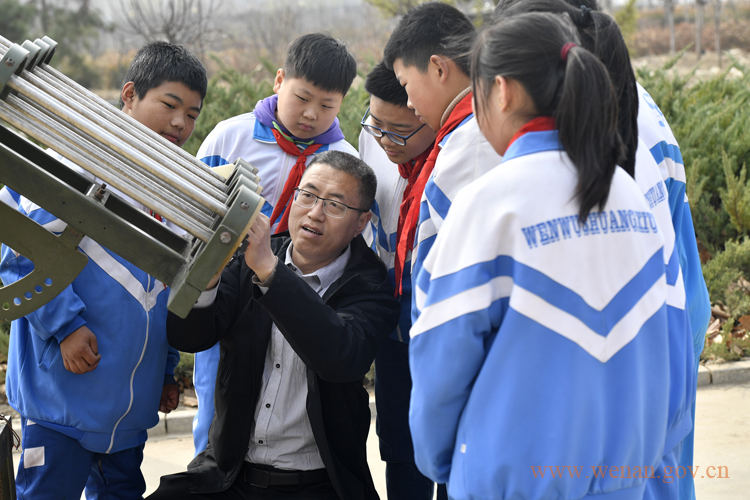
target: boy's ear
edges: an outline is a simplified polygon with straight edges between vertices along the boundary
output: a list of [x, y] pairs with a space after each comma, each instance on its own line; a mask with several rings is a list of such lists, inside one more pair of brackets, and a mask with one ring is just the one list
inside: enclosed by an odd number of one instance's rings
[[121, 97], [123, 104], [123, 109], [131, 109], [136, 96], [134, 85], [135, 85], [133, 81], [129, 81], [122, 88], [121, 93]]
[[284, 80], [285, 74], [284, 69], [280, 67], [277, 71], [274, 81], [274, 84], [273, 89], [274, 93], [278, 93]]
[[428, 68], [428, 72], [435, 74], [441, 83], [445, 83], [447, 81], [450, 71], [450, 66], [448, 63], [449, 60], [442, 57], [438, 55], [431, 55]]

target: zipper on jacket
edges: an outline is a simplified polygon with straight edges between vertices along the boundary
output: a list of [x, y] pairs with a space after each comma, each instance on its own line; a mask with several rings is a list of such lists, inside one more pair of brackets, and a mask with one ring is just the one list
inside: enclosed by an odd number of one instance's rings
[[[130, 396], [129, 404], [125, 412], [118, 420], [113, 428], [109, 447], [105, 453], [110, 453], [113, 447], [116, 431], [120, 423], [129, 413], [133, 405], [134, 397], [133, 383], [135, 374], [144, 357], [148, 343], [150, 327], [150, 315], [152, 308], [146, 310], [147, 304], [142, 303], [146, 316], [146, 336], [140, 357], [132, 371], [129, 384]], [[156, 290], [149, 291], [151, 284], [151, 275], [148, 275], [147, 282], [146, 293], [143, 297], [150, 302], [151, 300], [151, 292]]]

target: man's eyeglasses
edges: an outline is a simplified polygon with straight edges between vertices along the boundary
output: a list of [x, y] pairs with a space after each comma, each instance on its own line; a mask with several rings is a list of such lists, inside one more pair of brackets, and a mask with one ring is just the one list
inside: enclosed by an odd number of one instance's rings
[[427, 124], [423, 124], [413, 132], [407, 136], [403, 136], [395, 133], [383, 130], [381, 128], [365, 123], [365, 121], [369, 113], [370, 109], [369, 106], [360, 124], [364, 130], [373, 136], [379, 138], [386, 135], [390, 141], [399, 146], [406, 146], [407, 140], [423, 128]]
[[338, 201], [322, 198], [310, 192], [299, 188], [295, 188], [294, 202], [301, 207], [310, 209], [314, 207], [319, 199], [323, 202], [323, 210], [326, 215], [335, 218], [344, 218], [348, 208], [349, 209], [365, 213], [369, 211], [369, 209], [365, 210], [348, 206]]

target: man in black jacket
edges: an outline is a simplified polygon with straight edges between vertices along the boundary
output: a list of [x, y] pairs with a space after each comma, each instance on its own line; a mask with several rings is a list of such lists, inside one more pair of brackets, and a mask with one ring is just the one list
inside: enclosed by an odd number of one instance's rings
[[187, 472], [163, 477], [159, 488], [149, 499], [262, 499], [271, 498], [362, 500], [378, 499], [366, 460], [366, 441], [370, 423], [368, 396], [361, 383], [382, 340], [396, 327], [400, 305], [393, 295], [385, 267], [359, 235], [371, 218], [370, 208], [377, 185], [373, 171], [359, 158], [333, 150], [318, 155], [310, 163], [290, 205], [289, 232], [270, 237], [269, 219], [261, 215], [251, 229], [244, 258], [234, 258], [222, 273], [219, 284], [211, 283], [185, 321], [170, 314], [168, 325], [169, 344], [188, 353], [208, 349], [220, 340], [221, 350], [215, 397], [216, 414], [210, 430], [208, 448], [189, 463]]

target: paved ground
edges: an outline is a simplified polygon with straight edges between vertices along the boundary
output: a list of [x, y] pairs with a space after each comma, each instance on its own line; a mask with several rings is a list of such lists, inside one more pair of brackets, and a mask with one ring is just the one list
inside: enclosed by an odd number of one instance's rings
[[[750, 383], [740, 385], [712, 386], [698, 389], [698, 397], [695, 465], [699, 467], [696, 474], [696, 488], [698, 500], [736, 500], [750, 498], [750, 484]], [[155, 490], [162, 475], [183, 471], [193, 454], [192, 438], [188, 435], [178, 437], [159, 437], [148, 440], [145, 450], [145, 456], [142, 468], [147, 482], [147, 494]], [[378, 492], [385, 499], [384, 465], [379, 459], [374, 423], [368, 441], [368, 458]], [[727, 477], [719, 478], [719, 471]], [[710, 474], [717, 475], [712, 480]], [[16, 466], [19, 457], [16, 453]]]
[[[746, 383], [741, 385], [731, 386], [713, 386], [699, 389], [696, 422], [696, 438], [695, 465], [700, 467], [695, 475], [697, 500], [725, 500], [750, 498], [750, 384]], [[728, 478], [710, 478], [705, 474], [710, 466], [727, 466]], [[713, 469], [708, 472], [718, 476], [718, 469]]]

